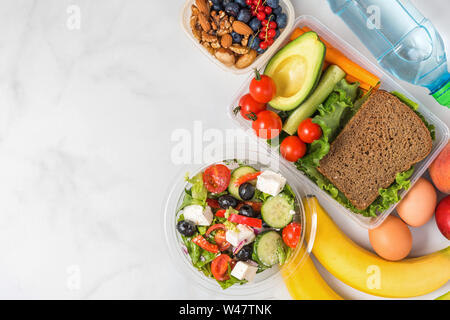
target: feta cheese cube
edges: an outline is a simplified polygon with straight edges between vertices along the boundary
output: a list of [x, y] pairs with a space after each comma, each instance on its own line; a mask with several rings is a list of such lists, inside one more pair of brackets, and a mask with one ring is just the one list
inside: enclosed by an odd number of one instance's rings
[[226, 239], [232, 246], [236, 247], [243, 241], [247, 242], [246, 243], [246, 244], [251, 243], [255, 238], [254, 230], [247, 226], [242, 224], [238, 224], [237, 227], [238, 231], [228, 230], [226, 232]]
[[209, 226], [211, 223], [213, 219], [213, 214], [210, 207], [208, 205], [205, 210], [201, 205], [191, 205], [184, 208], [183, 213], [185, 219], [190, 221], [196, 224], [196, 225], [205, 226]]
[[256, 188], [261, 191], [268, 194], [273, 196], [277, 196], [284, 188], [286, 183], [286, 179], [281, 175], [269, 170], [264, 171], [258, 176], [257, 181]]
[[240, 261], [238, 261], [230, 274], [240, 280], [244, 280], [244, 279], [250, 282], [253, 280], [257, 272], [258, 268], [246, 262]]

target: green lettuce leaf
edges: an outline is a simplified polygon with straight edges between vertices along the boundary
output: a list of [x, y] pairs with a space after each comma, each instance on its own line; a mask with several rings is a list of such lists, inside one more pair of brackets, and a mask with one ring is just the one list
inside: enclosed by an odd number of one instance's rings
[[350, 84], [344, 79], [337, 84], [333, 92], [327, 99], [318, 109], [319, 114], [313, 118], [313, 122], [319, 124], [323, 133], [322, 137], [311, 144], [308, 151], [307, 155], [301, 159], [296, 164], [297, 168], [302, 171], [322, 189], [328, 193], [338, 202], [345, 207], [356, 213], [369, 217], [376, 217], [378, 213], [385, 211], [392, 205], [400, 201], [399, 192], [404, 189], [408, 189], [410, 184], [409, 180], [414, 170], [414, 168], [402, 173], [397, 174], [395, 182], [388, 188], [379, 190], [379, 196], [366, 210], [359, 210], [353, 206], [351, 202], [324, 176], [317, 170], [320, 160], [329, 152], [330, 144], [345, 125], [369, 97], [373, 90], [371, 90], [358, 99], [358, 92], [359, 83]]
[[405, 104], [410, 107], [423, 122], [429, 131], [433, 141], [436, 137], [435, 130], [435, 126], [431, 124], [428, 123], [424, 117], [419, 111], [418, 113], [419, 104], [411, 100], [401, 93], [396, 91], [391, 92], [391, 95], [392, 94], [398, 98]]
[[186, 176], [186, 181], [192, 184], [192, 186], [190, 190], [193, 199], [206, 203], [207, 195], [208, 197], [208, 192], [203, 182], [203, 175], [202, 173], [198, 173], [197, 175], [190, 179], [188, 178], [190, 177]]
[[319, 161], [329, 152], [330, 144], [335, 138], [341, 127], [342, 118], [348, 113], [349, 113], [358, 95], [359, 89], [359, 83], [350, 84], [343, 78], [335, 87], [332, 92], [323, 104], [319, 105], [318, 110], [319, 114], [314, 117], [312, 121], [321, 127], [323, 133], [321, 138], [313, 142], [309, 147], [308, 154], [298, 161], [297, 165], [301, 167], [316, 167], [319, 165]]

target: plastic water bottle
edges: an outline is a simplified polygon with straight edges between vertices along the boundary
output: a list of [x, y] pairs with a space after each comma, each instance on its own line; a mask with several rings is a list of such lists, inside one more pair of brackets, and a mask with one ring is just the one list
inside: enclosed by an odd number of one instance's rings
[[444, 45], [441, 37], [430, 21], [423, 16], [408, 0], [328, 0], [332, 11], [340, 16], [351, 30], [355, 33], [376, 58], [381, 66], [396, 77], [405, 81], [428, 88], [433, 96], [441, 105], [450, 107], [450, 75], [447, 68], [447, 62]]

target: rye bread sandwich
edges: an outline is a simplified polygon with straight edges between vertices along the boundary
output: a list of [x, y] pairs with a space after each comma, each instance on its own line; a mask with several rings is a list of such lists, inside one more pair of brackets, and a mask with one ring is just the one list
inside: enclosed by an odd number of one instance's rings
[[364, 210], [378, 198], [380, 189], [385, 189], [394, 183], [397, 174], [408, 170], [415, 164], [426, 158], [432, 149], [432, 137], [424, 123], [414, 111], [395, 96], [385, 91], [380, 90], [373, 93], [350, 120], [331, 144], [329, 153], [319, 162], [318, 171], [337, 187], [358, 210]]
[[400, 192], [410, 187], [410, 178], [414, 171], [414, 165], [428, 156], [432, 149], [434, 136], [434, 127], [426, 122], [422, 115], [416, 111], [418, 105], [397, 92], [390, 93], [382, 90], [367, 93], [361, 96], [359, 83], [349, 84], [344, 78], [335, 87], [333, 91], [319, 107], [312, 121], [320, 125], [323, 133], [322, 137], [311, 144], [305, 156], [297, 161], [297, 168], [302, 171], [322, 189], [327, 192], [342, 205], [354, 212], [369, 217], [374, 217], [386, 210], [392, 205], [400, 201]]

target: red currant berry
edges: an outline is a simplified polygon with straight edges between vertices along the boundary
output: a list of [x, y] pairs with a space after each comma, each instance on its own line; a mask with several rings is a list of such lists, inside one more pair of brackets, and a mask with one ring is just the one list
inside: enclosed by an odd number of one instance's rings
[[258, 37], [260, 38], [258, 39], [264, 40], [266, 36], [265, 32], [260, 32]]
[[268, 15], [272, 13], [272, 8], [268, 6], [267, 5], [264, 9], [264, 12]]
[[276, 35], [276, 30], [274, 29], [268, 29], [267, 32], [267, 36], [270, 38], [274, 38]]
[[260, 47], [262, 50], [266, 50], [268, 47], [268, 43], [265, 41], [260, 43]]
[[274, 43], [274, 39], [271, 38], [267, 40], [268, 46], [270, 46]]
[[269, 28], [272, 29], [276, 29], [277, 27], [277, 23], [273, 21], [272, 20], [269, 24]]
[[246, 0], [246, 4], [249, 6], [251, 6], [253, 4], [253, 0]]
[[265, 19], [266, 18], [266, 14], [263, 12], [258, 12], [257, 17], [257, 19], [261, 21]]
[[264, 12], [264, 6], [258, 6], [257, 11], [260, 12]]
[[253, 0], [253, 4], [256, 6], [259, 5], [259, 4], [261, 0]]
[[263, 27], [266, 27], [268, 23], [269, 23], [267, 19], [265, 19], [261, 22]]

